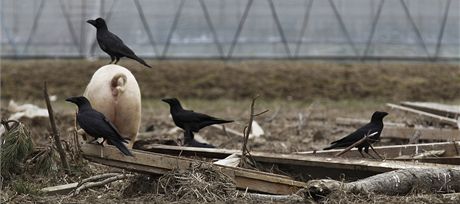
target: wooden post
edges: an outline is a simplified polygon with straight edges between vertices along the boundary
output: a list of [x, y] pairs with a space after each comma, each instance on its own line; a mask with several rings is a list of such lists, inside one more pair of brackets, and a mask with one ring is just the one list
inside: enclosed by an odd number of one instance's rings
[[44, 85], [44, 95], [49, 115], [50, 124], [51, 124], [52, 133], [56, 147], [60, 157], [63, 167], [65, 172], [68, 173], [70, 169], [66, 159], [66, 156], [61, 144], [60, 140], [60, 136], [56, 126], [53, 110], [50, 101], [47, 89], [47, 84], [45, 80]]

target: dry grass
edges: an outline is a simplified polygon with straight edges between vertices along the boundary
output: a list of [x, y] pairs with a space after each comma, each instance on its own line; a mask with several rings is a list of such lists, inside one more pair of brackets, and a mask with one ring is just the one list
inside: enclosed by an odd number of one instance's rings
[[[460, 88], [460, 69], [458, 65], [442, 64], [372, 63], [332, 63], [305, 61], [160, 61], [149, 61], [155, 68], [147, 69], [133, 61], [127, 60], [122, 60], [119, 65], [128, 66], [139, 82], [143, 98], [160, 98], [168, 96], [187, 98], [214, 99], [218, 98], [237, 99], [246, 99], [258, 94], [265, 98], [310, 100], [314, 98], [326, 98], [335, 100], [344, 99], [369, 98], [378, 98], [386, 100], [452, 100], [458, 97], [457, 92]], [[1, 65], [2, 98], [25, 99], [42, 98], [41, 88], [44, 80], [49, 82], [50, 93], [56, 94], [62, 98], [74, 95], [80, 95], [96, 69], [106, 64], [106, 60], [93, 62], [81, 60], [2, 60]]]

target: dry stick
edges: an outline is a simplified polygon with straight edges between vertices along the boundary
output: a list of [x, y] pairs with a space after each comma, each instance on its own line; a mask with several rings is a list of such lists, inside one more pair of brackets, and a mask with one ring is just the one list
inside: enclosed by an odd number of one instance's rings
[[45, 80], [44, 85], [44, 96], [46, 103], [48, 111], [50, 123], [51, 123], [52, 132], [55, 144], [61, 160], [63, 167], [65, 172], [68, 173], [70, 169], [66, 159], [66, 156], [61, 144], [59, 132], [58, 131], [56, 125], [53, 110], [50, 101], [47, 88], [47, 84]]
[[[251, 156], [250, 155], [249, 150], [248, 151], [247, 145], [250, 133], [251, 133], [252, 129], [252, 125], [254, 117], [261, 115], [269, 111], [270, 110], [266, 110], [260, 113], [256, 114], [254, 114], [254, 108], [256, 99], [260, 96], [257, 96], [253, 98], [250, 109], [250, 116], [248, 124], [249, 125], [245, 127], [243, 131], [244, 135], [244, 137], [242, 149], [242, 157], [241, 161], [244, 162], [246, 162], [247, 155]], [[256, 163], [253, 160], [254, 164]]]
[[78, 186], [80, 186], [88, 182], [91, 182], [96, 180], [103, 179], [116, 176], [123, 175], [120, 173], [106, 173], [104, 174], [103, 174], [92, 176], [82, 180], [82, 181], [79, 182]]
[[96, 182], [90, 182], [86, 183], [83, 185], [77, 188], [75, 191], [72, 195], [74, 196], [79, 194], [80, 192], [80, 191], [93, 187], [101, 186], [115, 181], [124, 179], [135, 176], [132, 174], [119, 174], [121, 175], [114, 176], [106, 179], [102, 181]]

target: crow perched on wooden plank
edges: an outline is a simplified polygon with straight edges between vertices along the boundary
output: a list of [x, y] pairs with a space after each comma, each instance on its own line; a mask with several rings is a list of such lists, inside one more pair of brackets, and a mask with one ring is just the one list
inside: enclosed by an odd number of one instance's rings
[[170, 112], [172, 116], [174, 123], [179, 127], [184, 130], [184, 143], [189, 146], [194, 145], [198, 147], [202, 144], [194, 140], [193, 132], [197, 133], [201, 129], [209, 125], [218, 124], [234, 122], [231, 120], [224, 120], [220, 119], [204, 114], [195, 112], [191, 110], [185, 110], [181, 105], [178, 99], [174, 98], [169, 98], [167, 99], [161, 99], [170, 105]]
[[128, 143], [121, 135], [113, 124], [101, 113], [93, 109], [88, 99], [82, 96], [77, 97], [71, 97], [66, 99], [66, 101], [76, 104], [78, 106], [77, 121], [81, 128], [88, 134], [95, 138], [95, 140], [99, 138], [107, 139], [109, 143], [114, 145], [124, 154], [129, 156], [133, 156], [132, 154], [123, 143]]
[[147, 64], [144, 60], [138, 57], [130, 48], [126, 46], [120, 38], [108, 30], [105, 20], [101, 18], [97, 18], [96, 20], [89, 20], [86, 22], [92, 25], [97, 28], [97, 40], [99, 45], [102, 50], [108, 54], [111, 58], [110, 64], [115, 60], [115, 64], [118, 62], [120, 58], [125, 57], [135, 60], [147, 67], [151, 68], [151, 66]]
[[361, 127], [354, 132], [350, 134], [339, 140], [332, 142], [330, 147], [324, 148], [324, 150], [339, 148], [344, 148], [348, 147], [356, 142], [360, 140], [368, 134], [369, 139], [368, 141], [356, 146], [358, 150], [363, 157], [362, 150], [364, 147], [364, 151], [367, 155], [371, 143], [373, 143], [379, 140], [381, 132], [382, 132], [384, 124], [383, 123], [383, 118], [389, 113], [377, 111], [373, 113], [370, 123], [367, 124]]

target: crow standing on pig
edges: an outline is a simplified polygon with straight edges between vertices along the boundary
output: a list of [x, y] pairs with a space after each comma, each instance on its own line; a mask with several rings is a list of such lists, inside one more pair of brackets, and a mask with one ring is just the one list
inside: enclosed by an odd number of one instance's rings
[[123, 143], [128, 143], [120, 134], [114, 125], [101, 113], [93, 109], [88, 99], [82, 96], [77, 97], [72, 97], [65, 100], [75, 104], [78, 106], [77, 121], [81, 128], [88, 134], [96, 138], [94, 139], [102, 138], [109, 141], [109, 143], [114, 145], [124, 154], [128, 156], [133, 156], [132, 154]]
[[364, 152], [372, 157], [368, 152], [370, 145], [375, 142], [379, 140], [382, 131], [384, 126], [383, 119], [389, 113], [377, 111], [373, 113], [370, 123], [367, 124], [361, 127], [354, 132], [350, 134], [339, 140], [332, 142], [330, 147], [324, 148], [324, 150], [339, 148], [345, 148], [350, 146], [356, 142], [360, 140], [367, 135], [368, 137], [368, 141], [356, 146], [358, 150], [362, 157], [365, 157], [362, 153], [362, 149], [364, 148]]
[[220, 119], [204, 114], [195, 112], [191, 110], [185, 110], [181, 105], [178, 99], [174, 98], [170, 98], [166, 99], [161, 99], [170, 105], [170, 112], [172, 116], [174, 123], [179, 127], [184, 130], [184, 143], [189, 146], [200, 147], [214, 147], [214, 146], [207, 144], [197, 142], [194, 138], [193, 132], [197, 133], [201, 129], [208, 126], [215, 124], [220, 124], [234, 122], [231, 120], [224, 120]]
[[114, 62], [116, 64], [120, 58], [125, 57], [135, 60], [147, 67], [151, 68], [151, 66], [147, 64], [144, 60], [138, 57], [130, 48], [126, 46], [120, 38], [108, 30], [105, 20], [101, 18], [97, 18], [96, 20], [89, 20], [86, 22], [96, 27], [97, 31], [96, 37], [99, 45], [102, 50], [108, 54], [111, 58], [110, 63]]

